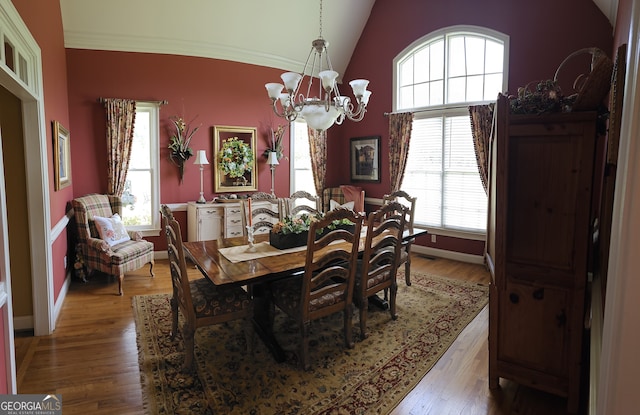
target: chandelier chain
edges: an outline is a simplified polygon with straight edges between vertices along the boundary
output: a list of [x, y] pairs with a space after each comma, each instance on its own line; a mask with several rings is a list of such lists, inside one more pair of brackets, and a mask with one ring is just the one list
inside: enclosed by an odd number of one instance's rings
[[320, 4], [319, 23], [319, 38], [322, 39], [322, 20], [323, 4], [322, 0], [320, 0]]

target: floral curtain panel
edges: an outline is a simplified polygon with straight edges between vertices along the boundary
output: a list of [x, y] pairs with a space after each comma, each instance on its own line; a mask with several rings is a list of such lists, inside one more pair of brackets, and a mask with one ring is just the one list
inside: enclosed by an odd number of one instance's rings
[[413, 118], [413, 113], [406, 112], [406, 113], [389, 114], [389, 146], [390, 182], [391, 184], [390, 193], [400, 190], [406, 166], [406, 162], [409, 149], [409, 144], [411, 135]]
[[474, 147], [480, 178], [486, 194], [488, 187], [488, 166], [490, 139], [492, 131], [494, 103], [489, 104], [470, 106], [469, 109]]
[[326, 131], [316, 130], [309, 128], [308, 132], [310, 148], [310, 153], [312, 169], [314, 180], [314, 184], [317, 195], [321, 195], [325, 186], [327, 156]]
[[106, 131], [108, 158], [108, 194], [122, 196], [125, 186], [127, 172], [131, 155], [131, 151], [133, 140], [133, 129], [135, 120], [136, 108], [136, 104], [134, 100], [121, 99], [105, 99], [104, 104], [106, 111]]

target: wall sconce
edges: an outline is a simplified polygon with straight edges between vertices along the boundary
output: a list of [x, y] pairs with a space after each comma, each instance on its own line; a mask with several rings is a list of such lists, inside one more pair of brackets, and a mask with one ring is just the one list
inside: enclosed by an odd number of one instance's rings
[[277, 152], [273, 151], [270, 151], [268, 157], [267, 164], [271, 165], [270, 166], [271, 174], [271, 195], [275, 197], [274, 188], [274, 184], [275, 166], [279, 164], [277, 156]]
[[203, 184], [203, 174], [204, 166], [209, 164], [206, 154], [205, 150], [198, 150], [194, 164], [200, 166], [200, 196], [196, 203], [202, 204], [207, 202], [204, 197]]

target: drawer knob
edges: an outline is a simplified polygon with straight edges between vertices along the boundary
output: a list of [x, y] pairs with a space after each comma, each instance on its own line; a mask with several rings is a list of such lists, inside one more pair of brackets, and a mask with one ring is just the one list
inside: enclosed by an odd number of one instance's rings
[[509, 296], [509, 300], [510, 298], [511, 303], [516, 304], [519, 302], [519, 298], [518, 294], [514, 293], [510, 293]]
[[544, 299], [544, 288], [542, 288], [535, 290], [533, 293], [533, 298], [537, 300], [541, 300]]

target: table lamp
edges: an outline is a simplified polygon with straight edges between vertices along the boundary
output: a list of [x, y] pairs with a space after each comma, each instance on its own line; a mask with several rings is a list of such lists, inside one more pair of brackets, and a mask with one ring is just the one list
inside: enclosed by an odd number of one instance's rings
[[273, 151], [269, 152], [267, 163], [270, 165], [271, 173], [271, 195], [275, 197], [274, 188], [274, 180], [275, 166], [279, 164], [277, 156], [277, 152]]
[[206, 154], [205, 150], [198, 150], [194, 164], [200, 166], [200, 196], [196, 203], [207, 203], [204, 197], [203, 184], [203, 174], [204, 166], [209, 164]]

